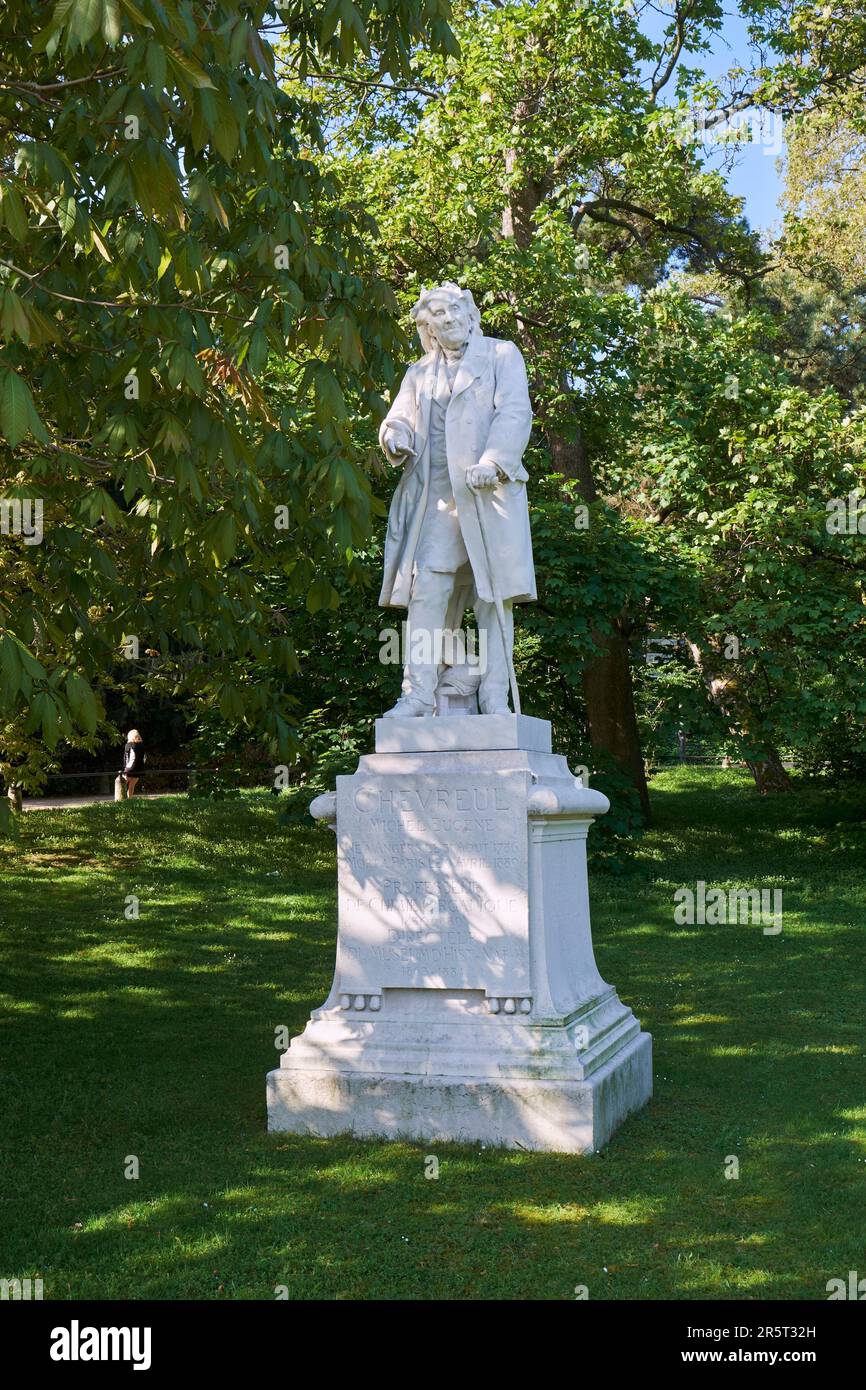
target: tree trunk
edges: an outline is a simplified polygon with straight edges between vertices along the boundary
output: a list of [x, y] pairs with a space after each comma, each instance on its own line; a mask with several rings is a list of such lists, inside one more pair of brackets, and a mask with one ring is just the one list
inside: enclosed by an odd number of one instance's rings
[[593, 630], [593, 640], [601, 650], [584, 668], [583, 687], [592, 750], [610, 754], [637, 791], [645, 823], [650, 824], [651, 812], [645, 765], [640, 742], [635, 710], [629, 648], [618, 619], [613, 631], [606, 634]]
[[765, 757], [757, 761], [746, 760], [748, 766], [753, 775], [758, 791], [762, 794], [784, 792], [790, 792], [792, 788], [791, 780], [776, 750], [771, 748], [767, 752]]
[[722, 714], [732, 735], [745, 739], [760, 752], [744, 759], [754, 778], [757, 789], [761, 794], [788, 792], [792, 790], [791, 780], [778, 752], [764, 737], [760, 729], [760, 718], [742, 687], [735, 669], [724, 671], [722, 657], [707, 644], [701, 644], [689, 640], [688, 645], [693, 659], [702, 676], [711, 700]]
[[[636, 789], [646, 825], [650, 824], [650, 804], [645, 765], [638, 733], [625, 620], [622, 613], [609, 634], [594, 630], [591, 636], [599, 651], [583, 672], [583, 689], [591, 749], [611, 756]], [[535, 235], [534, 215], [543, 199], [544, 182], [531, 179], [513, 180], [519, 162], [516, 150], [506, 151], [505, 164], [510, 183], [509, 199], [502, 212], [501, 233], [525, 250]], [[598, 496], [587, 451], [579, 428], [573, 441], [546, 427], [543, 417], [539, 422], [547, 439], [553, 470], [577, 481], [584, 501], [589, 505]], [[532, 330], [520, 316], [520, 305], [511, 294], [521, 343], [531, 362], [535, 345]], [[516, 104], [515, 122], [530, 122], [538, 101], [535, 95]], [[567, 379], [561, 385], [568, 391]]]
[[578, 482], [584, 502], [589, 504], [597, 500], [598, 495], [582, 434], [578, 427], [575, 440], [567, 440], [551, 430], [545, 431], [551, 455], [551, 461], [554, 471]]
[[[613, 630], [609, 634], [593, 628], [591, 636], [599, 653], [585, 666], [582, 685], [592, 751], [609, 754], [637, 791], [646, 825], [650, 824], [651, 812], [645, 765], [637, 725], [629, 648], [626, 636], [626, 616], [623, 612], [616, 619]], [[549, 430], [547, 436], [554, 471], [576, 480], [586, 504], [596, 501], [598, 495], [583, 439], [579, 432], [574, 440], [568, 440]]]

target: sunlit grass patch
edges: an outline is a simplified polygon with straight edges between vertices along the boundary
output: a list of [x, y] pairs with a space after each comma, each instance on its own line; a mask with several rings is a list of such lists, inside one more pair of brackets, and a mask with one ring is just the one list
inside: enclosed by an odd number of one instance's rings
[[[866, 961], [866, 858], [838, 848], [866, 811], [866, 793], [803, 787], [791, 797], [759, 799], [743, 774], [676, 769], [653, 780], [656, 823], [621, 876], [594, 873], [591, 888], [598, 965], [654, 1036], [655, 1097], [600, 1154], [580, 1157], [433, 1144], [429, 1146], [265, 1135], [264, 1074], [276, 1064], [275, 1027], [298, 1031], [330, 987], [336, 924], [335, 841], [325, 829], [279, 829], [274, 797], [258, 792], [214, 804], [178, 798], [27, 815], [0, 868], [0, 1276], [38, 1272], [48, 1298], [269, 1298], [284, 1284], [292, 1298], [573, 1299], [575, 1285], [587, 1285], [591, 1298], [640, 1299], [824, 1298], [826, 1281], [862, 1265], [862, 1214], [866, 1189], [866, 1116], [862, 992]], [[673, 892], [697, 882], [785, 888], [784, 930], [770, 937], [753, 924], [675, 926]], [[129, 894], [141, 897], [138, 919], [123, 916]], [[139, 1179], [123, 1176], [130, 1154], [138, 1158]], [[438, 1159], [438, 1179], [425, 1176], [431, 1154]]]

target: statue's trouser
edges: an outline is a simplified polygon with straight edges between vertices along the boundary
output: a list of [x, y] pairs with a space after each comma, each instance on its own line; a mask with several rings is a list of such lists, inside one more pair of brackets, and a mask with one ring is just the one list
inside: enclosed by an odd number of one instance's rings
[[[420, 659], [441, 649], [441, 635], [453, 622], [449, 609], [457, 580], [457, 574], [423, 568], [415, 574], [408, 611], [407, 658], [402, 686], [403, 695], [421, 701], [432, 709], [439, 672], [437, 661]], [[482, 663], [479, 702], [482, 713], [507, 710], [509, 685], [508, 662], [503, 646], [495, 604], [478, 598], [473, 590], [472, 604], [479, 629], [479, 657]], [[503, 603], [509, 652], [513, 649], [513, 611], [511, 601]], [[412, 633], [425, 636], [425, 640], [412, 640]]]

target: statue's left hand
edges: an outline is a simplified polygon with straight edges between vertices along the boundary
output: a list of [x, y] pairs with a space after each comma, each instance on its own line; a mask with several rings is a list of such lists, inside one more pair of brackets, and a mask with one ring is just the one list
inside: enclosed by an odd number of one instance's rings
[[483, 489], [494, 488], [499, 480], [498, 471], [494, 464], [475, 464], [467, 470], [466, 478], [468, 487], [474, 492]]

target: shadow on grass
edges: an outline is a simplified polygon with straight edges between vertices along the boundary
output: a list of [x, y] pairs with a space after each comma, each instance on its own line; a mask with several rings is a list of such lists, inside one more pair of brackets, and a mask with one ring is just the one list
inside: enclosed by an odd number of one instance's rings
[[[654, 786], [657, 820], [627, 875], [592, 881], [598, 963], [655, 1037], [655, 1098], [601, 1154], [579, 1158], [434, 1145], [440, 1177], [425, 1179], [425, 1152], [420, 1146], [265, 1135], [264, 1073], [275, 1064], [274, 1028], [299, 1030], [330, 984], [335, 926], [334, 841], [321, 830], [277, 830], [272, 799], [260, 794], [210, 806], [176, 801], [40, 815], [15, 847], [1, 883], [3, 1007], [0, 1029], [0, 1276], [43, 1276], [47, 1297], [271, 1298], [282, 1284], [293, 1298], [570, 1298], [584, 1284], [593, 1298], [824, 1298], [826, 1281], [864, 1265], [862, 1226], [866, 1148], [862, 1023], [866, 856], [856, 854], [866, 796], [850, 792], [835, 800], [809, 788], [775, 802], [759, 800], [733, 775], [675, 773]], [[784, 931], [767, 937], [758, 925], [676, 927], [673, 892], [696, 882], [784, 887]], [[139, 897], [139, 920], [123, 917], [130, 894]], [[123, 1176], [132, 1155], [140, 1163], [138, 1180]]]

